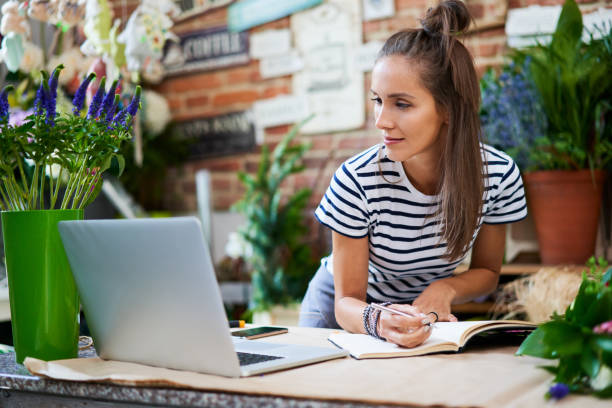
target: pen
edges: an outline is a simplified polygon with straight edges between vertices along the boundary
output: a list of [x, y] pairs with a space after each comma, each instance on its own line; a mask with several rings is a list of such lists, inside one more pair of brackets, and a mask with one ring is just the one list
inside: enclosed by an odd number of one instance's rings
[[230, 328], [234, 328], [238, 327], [241, 328], [245, 327], [245, 321], [243, 320], [230, 320], [229, 322], [229, 326]]
[[[375, 309], [388, 312], [406, 317], [415, 317], [417, 316], [413, 315], [400, 311], [375, 303], [371, 303], [370, 306], [371, 306]], [[428, 325], [426, 326], [430, 326], [433, 324], [430, 322], [426, 323], [422, 323]]]

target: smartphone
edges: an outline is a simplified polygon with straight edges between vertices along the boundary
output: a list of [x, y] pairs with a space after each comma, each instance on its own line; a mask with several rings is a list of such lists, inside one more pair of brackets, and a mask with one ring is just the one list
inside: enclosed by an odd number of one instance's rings
[[288, 333], [288, 328], [277, 327], [261, 326], [263, 327], [258, 327], [241, 330], [231, 332], [232, 336], [242, 337], [248, 339], [253, 339], [275, 335], [281, 334]]

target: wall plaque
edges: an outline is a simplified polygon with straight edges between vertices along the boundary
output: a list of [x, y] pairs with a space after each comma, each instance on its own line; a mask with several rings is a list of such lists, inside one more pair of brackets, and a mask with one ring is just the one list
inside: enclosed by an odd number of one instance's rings
[[228, 24], [230, 31], [242, 31], [261, 24], [279, 19], [301, 10], [320, 4], [322, 0], [242, 0], [233, 4], [228, 7]]
[[253, 122], [251, 118], [251, 114], [246, 111], [230, 113], [212, 117], [200, 118], [192, 120], [181, 122], [177, 124], [179, 133], [186, 139], [195, 141], [190, 147], [189, 159], [193, 160], [233, 154], [251, 151], [255, 148], [255, 131]]
[[248, 63], [250, 59], [248, 51], [248, 32], [231, 33], [223, 26], [184, 34], [180, 36], [180, 42], [167, 42], [163, 63], [167, 75], [172, 75], [189, 72], [210, 70]]

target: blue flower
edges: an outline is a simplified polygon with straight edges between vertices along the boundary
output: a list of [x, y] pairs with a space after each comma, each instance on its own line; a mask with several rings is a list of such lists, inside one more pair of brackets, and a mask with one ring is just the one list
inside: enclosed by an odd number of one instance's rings
[[481, 81], [482, 105], [480, 114], [483, 131], [487, 142], [511, 154], [520, 168], [529, 168], [533, 154], [530, 150], [536, 139], [546, 134], [547, 123], [539, 94], [530, 76], [530, 61], [527, 59], [521, 63], [512, 63], [503, 69], [502, 73], [496, 78], [492, 71], [486, 73]]
[[37, 91], [34, 101], [34, 111], [37, 116], [42, 116], [44, 111], [47, 107], [49, 95], [48, 90], [49, 92], [48, 82], [47, 84], [48, 78], [48, 74], [44, 71], [42, 71], [42, 80], [40, 85]]
[[89, 119], [93, 119], [97, 118], [98, 112], [104, 96], [105, 92], [105, 85], [106, 79], [104, 76], [101, 80], [97, 91], [93, 98], [91, 103], [89, 107], [87, 116]]
[[8, 101], [8, 92], [12, 90], [14, 86], [10, 85], [8, 85], [4, 87], [4, 88], [0, 93], [0, 121], [4, 122], [9, 120], [9, 109], [10, 107]]
[[564, 398], [569, 392], [570, 391], [568, 385], [567, 385], [563, 383], [554, 383], [549, 389], [548, 394], [547, 394], [550, 398], [558, 400]]
[[115, 95], [114, 98], [113, 102], [111, 106], [105, 114], [106, 122], [108, 123], [112, 122], [113, 119], [120, 102], [120, 95]]
[[56, 110], [57, 90], [59, 77], [60, 73], [64, 66], [61, 64], [55, 68], [51, 77], [48, 81], [48, 97], [45, 102], [45, 106], [47, 114], [47, 123], [53, 126], [56, 114]]
[[137, 85], [136, 91], [129, 105], [128, 104], [127, 112], [131, 117], [135, 116], [140, 106], [141, 91], [141, 87]]
[[118, 80], [114, 80], [108, 92], [105, 96], [98, 112], [98, 117], [104, 117], [108, 115], [112, 117], [112, 114], [108, 112], [112, 107], [115, 100], [115, 94], [118, 82]]
[[83, 107], [85, 101], [86, 93], [88, 87], [90, 83], [95, 77], [95, 73], [90, 73], [81, 83], [75, 94], [72, 102], [74, 106], [73, 110], [73, 114], [78, 116]]
[[115, 127], [126, 126], [128, 125], [125, 122], [127, 115], [127, 108], [123, 108], [117, 113], [113, 119], [113, 124], [114, 122]]

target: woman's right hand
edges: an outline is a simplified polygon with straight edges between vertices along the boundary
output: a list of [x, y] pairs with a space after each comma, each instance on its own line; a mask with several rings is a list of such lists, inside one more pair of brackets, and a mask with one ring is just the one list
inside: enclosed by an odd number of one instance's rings
[[422, 313], [415, 307], [409, 305], [393, 304], [387, 307], [403, 312], [407, 314], [414, 315], [414, 317], [407, 317], [386, 311], [382, 311], [378, 321], [377, 330], [378, 335], [384, 338], [388, 341], [404, 347], [410, 348], [418, 346], [427, 340], [431, 334], [431, 327], [429, 323], [433, 323], [433, 318]]

